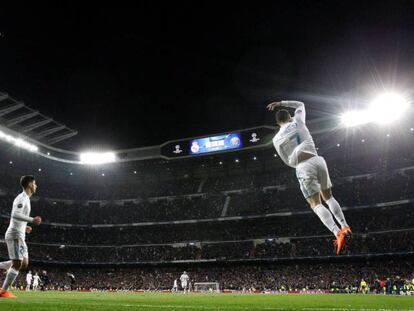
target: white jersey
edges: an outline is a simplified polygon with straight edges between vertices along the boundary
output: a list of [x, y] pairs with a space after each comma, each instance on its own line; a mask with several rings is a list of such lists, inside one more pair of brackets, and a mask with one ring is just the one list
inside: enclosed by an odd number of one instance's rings
[[36, 276], [33, 276], [33, 285], [37, 286], [39, 283], [40, 277], [38, 275], [34, 275]]
[[13, 203], [12, 211], [11, 216], [10, 223], [5, 235], [5, 239], [25, 239], [26, 230], [27, 222], [31, 222], [34, 220], [30, 216], [31, 207], [30, 200], [29, 196], [24, 191], [16, 197]]
[[188, 280], [189, 280], [189, 276], [186, 274], [182, 274], [180, 278], [181, 283], [183, 284], [187, 284]]
[[281, 127], [280, 129], [273, 139], [273, 143], [276, 150], [283, 162], [289, 166], [295, 168], [298, 163], [298, 155], [302, 152], [317, 155], [317, 153], [313, 139], [305, 123], [306, 116], [305, 107], [302, 102], [294, 101], [282, 101], [280, 105], [287, 107], [296, 108], [294, 117], [292, 122], [290, 122]]
[[178, 286], [176, 278], [174, 281], [173, 288], [177, 288]]
[[32, 284], [31, 283], [33, 279], [33, 277], [31, 273], [28, 273], [26, 276], [26, 281], [28, 284]]

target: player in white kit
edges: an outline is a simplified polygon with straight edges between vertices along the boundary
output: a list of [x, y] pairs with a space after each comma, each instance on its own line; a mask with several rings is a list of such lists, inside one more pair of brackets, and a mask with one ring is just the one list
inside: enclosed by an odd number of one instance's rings
[[181, 287], [183, 288], [184, 293], [186, 293], [188, 284], [189, 277], [185, 271], [184, 271], [180, 278], [181, 283]]
[[26, 287], [26, 291], [30, 291], [30, 289], [33, 278], [31, 271], [29, 271], [26, 276], [26, 281], [27, 285]]
[[174, 280], [172, 291], [175, 292], [179, 291], [178, 290], [178, 281], [179, 280], [175, 279]]
[[31, 223], [37, 225], [41, 224], [41, 217], [37, 216], [33, 218], [30, 215], [31, 207], [30, 202], [30, 198], [36, 191], [37, 187], [35, 179], [32, 175], [21, 176], [20, 183], [24, 191], [16, 197], [13, 204], [10, 223], [5, 235], [5, 240], [7, 245], [10, 261], [2, 262], [0, 264], [0, 269], [6, 269], [7, 271], [6, 277], [0, 290], [0, 297], [7, 298], [17, 298], [12, 293], [8, 291], [9, 287], [13, 284], [18, 275], [20, 270], [28, 268], [28, 251], [25, 239], [25, 234], [30, 233], [33, 229], [26, 223]]
[[35, 292], [38, 288], [40, 280], [40, 278], [37, 272], [36, 272], [34, 276], [33, 277], [33, 289]]
[[[299, 181], [301, 191], [312, 209], [316, 213], [323, 223], [335, 236], [334, 244], [336, 248], [336, 252], [338, 255], [345, 243], [345, 239], [350, 237], [352, 233], [346, 221], [340, 206], [333, 196], [331, 190], [332, 184], [329, 175], [326, 163], [323, 157], [318, 156], [313, 139], [306, 125], [306, 116], [305, 107], [302, 102], [294, 101], [282, 101], [278, 102], [272, 102], [266, 107], [270, 111], [282, 106], [296, 109], [293, 118], [286, 109], [277, 110], [276, 119], [280, 129], [273, 139], [273, 143], [276, 150], [280, 157], [286, 165], [296, 169], [296, 175]], [[321, 196], [329, 207], [329, 211], [321, 202]], [[341, 226], [341, 230], [336, 224], [333, 215]]]

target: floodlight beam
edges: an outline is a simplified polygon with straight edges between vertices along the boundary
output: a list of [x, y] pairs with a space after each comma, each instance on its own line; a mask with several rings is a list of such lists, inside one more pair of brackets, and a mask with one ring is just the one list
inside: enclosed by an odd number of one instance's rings
[[116, 157], [114, 152], [101, 152], [103, 153], [95, 152], [85, 152], [80, 154], [80, 163], [83, 164], [97, 165], [102, 164], [111, 163], [116, 161]]

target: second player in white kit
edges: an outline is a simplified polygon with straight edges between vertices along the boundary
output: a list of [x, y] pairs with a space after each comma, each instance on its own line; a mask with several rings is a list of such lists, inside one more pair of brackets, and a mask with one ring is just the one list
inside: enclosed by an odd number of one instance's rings
[[172, 291], [175, 292], [179, 291], [178, 290], [178, 280], [176, 279], [174, 279]]
[[26, 281], [27, 285], [26, 287], [26, 291], [30, 291], [31, 286], [33, 278], [31, 271], [29, 271], [26, 276]]
[[23, 191], [14, 200], [11, 214], [10, 223], [5, 235], [5, 239], [7, 246], [10, 260], [5, 262], [0, 262], [0, 268], [8, 271], [7, 272], [6, 277], [0, 290], [0, 297], [7, 298], [16, 298], [13, 294], [8, 291], [9, 287], [13, 284], [18, 275], [20, 270], [28, 267], [28, 249], [25, 240], [26, 233], [30, 233], [33, 229], [26, 223], [32, 223], [38, 226], [41, 222], [41, 218], [39, 216], [32, 218], [30, 214], [31, 209], [30, 198], [36, 191], [37, 187], [35, 179], [32, 175], [27, 176], [22, 176], [20, 181]]
[[33, 277], [33, 289], [35, 292], [38, 288], [40, 280], [40, 278], [37, 272], [36, 272], [34, 276]]
[[183, 288], [184, 294], [187, 290], [187, 289], [189, 278], [188, 274], [184, 271], [180, 278], [181, 286]]
[[[302, 102], [296, 101], [282, 101], [270, 103], [267, 107], [270, 112], [276, 108], [281, 107], [295, 108], [295, 113], [293, 118], [288, 111], [283, 109], [276, 112], [276, 120], [280, 129], [273, 139], [273, 143], [276, 150], [283, 162], [296, 170], [296, 175], [299, 182], [301, 191], [308, 202], [310, 206], [324, 224], [336, 237], [335, 244], [338, 255], [345, 243], [345, 238], [350, 236], [351, 231], [346, 221], [340, 206], [333, 196], [331, 191], [332, 185], [329, 175], [328, 169], [324, 158], [318, 155], [313, 139], [306, 125], [306, 115], [305, 106]], [[321, 202], [321, 196], [329, 207], [329, 210], [325, 208]], [[341, 230], [336, 224], [333, 215], [341, 226]]]

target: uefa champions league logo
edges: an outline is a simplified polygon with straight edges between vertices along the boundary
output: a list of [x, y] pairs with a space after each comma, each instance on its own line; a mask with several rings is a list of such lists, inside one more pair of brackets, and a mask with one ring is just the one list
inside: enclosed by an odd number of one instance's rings
[[174, 154], [178, 154], [182, 153], [183, 150], [181, 150], [180, 145], [175, 145], [175, 150], [173, 152]]
[[257, 133], [252, 133], [251, 136], [252, 137], [249, 141], [253, 143], [255, 143], [259, 141], [260, 139], [261, 138], [257, 137]]

